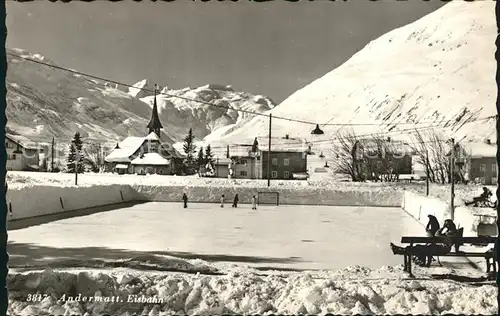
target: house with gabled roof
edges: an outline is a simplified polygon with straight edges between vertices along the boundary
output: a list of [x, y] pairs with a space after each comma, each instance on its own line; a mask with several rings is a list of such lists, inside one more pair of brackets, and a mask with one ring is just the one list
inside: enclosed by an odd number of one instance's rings
[[252, 145], [246, 144], [231, 144], [229, 145], [217, 144], [211, 147], [215, 160], [215, 176], [227, 178], [229, 175], [233, 178], [238, 179], [256, 179], [258, 175], [255, 166], [256, 155], [252, 151]]
[[[292, 138], [287, 135], [283, 137], [271, 137], [271, 148], [269, 148], [269, 137], [257, 137], [254, 141], [252, 150], [255, 154], [255, 167], [257, 179], [267, 179], [269, 170], [271, 179], [303, 179], [307, 178], [307, 154], [309, 150], [309, 145], [304, 138]], [[267, 163], [269, 159], [270, 164]]]
[[156, 98], [156, 90], [154, 100], [152, 111], [152, 116], [147, 126], [148, 131], [148, 135], [144, 137], [129, 136], [115, 146], [109, 155], [105, 157], [106, 169], [109, 172], [116, 172], [122, 174], [161, 174], [166, 175], [177, 174], [182, 164], [183, 156], [170, 144], [167, 146], [161, 142], [161, 133], [160, 131], [163, 127], [159, 119]]
[[7, 153], [6, 169], [10, 171], [39, 171], [40, 167], [40, 155], [43, 151], [42, 147], [24, 136], [7, 133], [5, 135], [5, 145]]
[[488, 138], [483, 142], [469, 142], [463, 141], [457, 144], [456, 157], [455, 161], [458, 169], [463, 170], [465, 180], [476, 182], [485, 185], [495, 185], [498, 181], [498, 169], [496, 157], [497, 147], [495, 143], [492, 143]]

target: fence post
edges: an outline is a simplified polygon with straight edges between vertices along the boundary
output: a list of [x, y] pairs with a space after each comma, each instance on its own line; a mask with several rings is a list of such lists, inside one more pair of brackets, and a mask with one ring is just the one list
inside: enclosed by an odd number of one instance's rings
[[61, 196], [60, 198], [60, 204], [62, 208], [63, 210], [64, 208], [64, 206], [63, 201]]
[[120, 190], [121, 199], [123, 202], [124, 198], [122, 191]]

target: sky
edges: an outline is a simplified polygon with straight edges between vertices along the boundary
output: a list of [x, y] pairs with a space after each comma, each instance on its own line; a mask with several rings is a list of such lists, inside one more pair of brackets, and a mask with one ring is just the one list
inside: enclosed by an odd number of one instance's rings
[[337, 1], [293, 2], [279, 1], [257, 3], [248, 1], [234, 2], [193, 2], [189, 1], [163, 2], [138, 2], [127, 1], [115, 3], [101, 0], [90, 3], [75, 1], [67, 3], [38, 0], [27, 4], [7, 0], [7, 47], [24, 49], [40, 54], [62, 66], [129, 84], [146, 78], [157, 84], [174, 89], [204, 85], [209, 83], [232, 85], [235, 90], [268, 96], [278, 103], [299, 89], [339, 66], [372, 40], [391, 30], [412, 22], [444, 5], [443, 1]]

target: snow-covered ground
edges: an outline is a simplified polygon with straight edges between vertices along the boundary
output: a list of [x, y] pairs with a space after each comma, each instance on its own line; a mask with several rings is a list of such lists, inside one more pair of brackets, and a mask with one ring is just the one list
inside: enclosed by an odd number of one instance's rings
[[[188, 209], [183, 209], [181, 203], [164, 203], [150, 202], [116, 210], [66, 219], [24, 229], [9, 231], [9, 242], [13, 243], [10, 252], [14, 256], [22, 252], [22, 261], [11, 258], [11, 265], [47, 264], [51, 260], [75, 258], [98, 259], [122, 258], [130, 256], [130, 252], [152, 252], [160, 254], [172, 254], [182, 257], [194, 257], [217, 261], [239, 262], [259, 267], [272, 267], [302, 269], [337, 269], [358, 263], [364, 257], [371, 258], [362, 265], [372, 268], [400, 264], [402, 259], [392, 255], [389, 246], [390, 241], [399, 240], [416, 221], [397, 208], [338, 207], [322, 206], [260, 206], [257, 212], [251, 210], [251, 205], [244, 204], [235, 209], [229, 204], [222, 208], [217, 204], [190, 204]], [[338, 245], [351, 245], [347, 249]]]
[[[267, 180], [234, 179], [230, 180], [222, 178], [202, 178], [195, 176], [181, 176], [145, 175], [147, 176], [88, 173], [78, 175], [78, 183], [80, 187], [111, 184], [154, 186], [181, 186], [192, 187], [196, 186], [231, 187], [239, 186], [259, 188], [267, 188]], [[371, 183], [343, 182], [333, 179], [321, 179], [308, 181], [290, 180], [271, 180], [271, 187], [280, 188], [321, 188], [326, 190], [347, 191], [357, 190], [362, 191], [384, 191], [389, 188], [395, 190], [410, 190], [414, 192], [425, 194], [425, 183]], [[7, 176], [8, 188], [19, 188], [29, 186], [56, 186], [65, 187], [74, 185], [74, 174], [63, 173], [24, 172], [8, 171]], [[469, 200], [482, 192], [482, 185], [455, 185], [455, 206], [463, 205], [464, 201]], [[451, 193], [449, 185], [430, 184], [430, 195], [441, 199], [449, 202]], [[494, 186], [487, 186], [494, 192], [497, 188]]]
[[[422, 225], [397, 209], [280, 206], [276, 207], [261, 207], [253, 212], [247, 204], [235, 209], [213, 205], [194, 204], [184, 210], [180, 204], [162, 203], [148, 203], [139, 206], [50, 223], [15, 231], [9, 233], [10, 273], [8, 278], [11, 314], [20, 315], [51, 314], [128, 315], [142, 312], [149, 315], [238, 313], [321, 314], [327, 313], [342, 314], [492, 314], [496, 312], [495, 284], [472, 285], [453, 281], [430, 280], [429, 273], [477, 276], [482, 275], [468, 266], [467, 262], [444, 262], [444, 268], [421, 269], [417, 267], [415, 273], [423, 279], [408, 280], [400, 265], [402, 258], [393, 256], [387, 242], [398, 240], [403, 233], [410, 234], [422, 233]], [[119, 296], [120, 300], [114, 303], [94, 302], [64, 302], [70, 293], [86, 296]], [[130, 294], [161, 301], [154, 303], [127, 302]], [[27, 295], [36, 293], [42, 294], [42, 302], [34, 304], [27, 301]], [[269, 268], [341, 269], [339, 270], [278, 271]], [[49, 264], [54, 268], [40, 272], [33, 272], [35, 265], [41, 271]], [[31, 266], [30, 271], [19, 269], [25, 265]], [[178, 272], [160, 272], [171, 269]]]

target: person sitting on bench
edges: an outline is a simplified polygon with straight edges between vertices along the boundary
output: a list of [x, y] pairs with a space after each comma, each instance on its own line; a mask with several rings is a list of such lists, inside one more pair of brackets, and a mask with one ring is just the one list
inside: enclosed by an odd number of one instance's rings
[[483, 187], [483, 193], [478, 197], [474, 197], [472, 201], [470, 202], [466, 202], [465, 205], [468, 206], [474, 204], [476, 207], [478, 203], [482, 201], [486, 201], [492, 196], [492, 192], [486, 187]]
[[[392, 250], [394, 254], [401, 254], [403, 255], [409, 252], [414, 255], [415, 255], [417, 263], [421, 264], [425, 263], [427, 256], [440, 256], [448, 254], [451, 251], [453, 244], [452, 240], [449, 241], [441, 243], [432, 243], [424, 245], [417, 245], [413, 246], [401, 247], [397, 246], [392, 243], [390, 245]], [[447, 219], [444, 223], [443, 227], [436, 232], [435, 236], [442, 236], [453, 237], [457, 235], [458, 231], [455, 224], [451, 219]]]
[[437, 219], [434, 215], [428, 215], [429, 220], [427, 225], [426, 227], [426, 231], [429, 237], [431, 237], [435, 236], [436, 232], [440, 229], [440, 225], [438, 220]]

